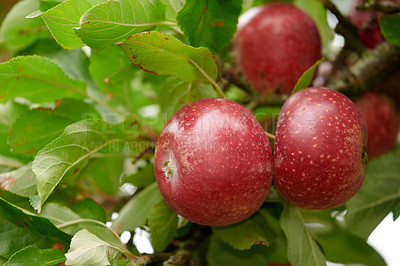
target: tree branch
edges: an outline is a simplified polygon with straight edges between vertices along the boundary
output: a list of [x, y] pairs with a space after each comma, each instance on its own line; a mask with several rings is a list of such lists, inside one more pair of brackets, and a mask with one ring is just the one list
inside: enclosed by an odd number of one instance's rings
[[328, 81], [327, 87], [337, 90], [345, 92], [346, 95], [351, 96], [355, 96], [360, 95], [364, 92], [373, 88], [385, 80], [400, 68], [400, 48], [384, 41], [373, 50], [367, 50], [360, 59], [356, 63], [340, 73], [339, 76]]

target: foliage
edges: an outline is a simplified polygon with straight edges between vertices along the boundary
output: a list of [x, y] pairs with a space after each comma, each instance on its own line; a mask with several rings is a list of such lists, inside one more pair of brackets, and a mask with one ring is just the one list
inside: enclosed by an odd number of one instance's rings
[[[1, 45], [14, 56], [0, 65], [0, 260], [7, 265], [53, 265], [64, 262], [68, 265], [130, 265], [166, 261], [184, 264], [194, 260], [201, 265], [255, 265], [289, 262], [293, 265], [325, 265], [327, 260], [340, 263], [386, 265], [381, 256], [365, 242], [373, 230], [391, 211], [395, 220], [400, 215], [400, 153], [398, 149], [367, 164], [364, 184], [356, 196], [343, 206], [328, 211], [304, 211], [285, 202], [274, 189], [258, 212], [246, 220], [230, 226], [210, 228], [193, 224], [176, 215], [163, 200], [154, 178], [153, 159], [157, 137], [168, 118], [181, 107], [195, 100], [210, 97], [227, 97], [244, 105], [256, 113], [261, 124], [266, 128], [286, 98], [275, 95], [257, 95], [228, 74], [236, 65], [230, 49], [240, 13], [264, 1], [124, 0], [117, 1], [95, 0], [21, 0], [11, 9], [3, 21], [0, 31]], [[326, 60], [331, 60], [329, 47], [333, 34], [326, 21], [327, 8], [320, 2], [312, 0], [292, 1], [311, 14], [317, 23], [322, 37]], [[383, 33], [389, 43], [400, 45], [399, 13], [383, 18], [381, 24]], [[132, 239], [137, 228], [148, 231], [155, 253], [146, 257], [140, 255]], [[298, 79], [294, 92], [309, 86], [321, 59]], [[122, 243], [120, 237], [125, 230], [132, 233], [130, 241]]]

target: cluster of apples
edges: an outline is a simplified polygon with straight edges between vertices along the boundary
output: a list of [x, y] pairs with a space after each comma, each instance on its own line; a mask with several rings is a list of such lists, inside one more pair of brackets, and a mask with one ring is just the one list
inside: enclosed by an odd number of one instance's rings
[[[168, 205], [177, 213], [188, 220], [202, 225], [219, 226], [232, 224], [244, 220], [256, 212], [265, 201], [273, 183], [283, 198], [301, 208], [317, 210], [334, 208], [348, 201], [360, 188], [364, 178], [367, 138], [367, 126], [365, 118], [355, 103], [339, 92], [323, 87], [310, 87], [291, 95], [284, 104], [279, 114], [273, 153], [268, 139], [263, 129], [251, 112], [239, 104], [226, 99], [212, 98], [199, 100], [185, 106], [174, 114], [166, 124], [159, 137], [155, 154], [155, 174], [160, 191]], [[311, 18], [303, 11], [291, 4], [280, 3], [261, 6], [247, 12], [241, 17], [234, 41], [234, 48], [237, 52], [239, 65], [252, 86], [261, 93], [289, 94], [298, 78], [321, 56], [321, 42], [317, 27]], [[361, 102], [360, 106], [367, 105]]]

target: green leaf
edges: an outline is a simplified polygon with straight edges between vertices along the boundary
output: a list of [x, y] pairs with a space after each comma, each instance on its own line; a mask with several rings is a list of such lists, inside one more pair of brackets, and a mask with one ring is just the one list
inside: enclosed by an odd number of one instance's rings
[[120, 211], [118, 218], [114, 221], [111, 228], [118, 232], [122, 233], [124, 231], [134, 231], [136, 228], [145, 224], [153, 206], [159, 202], [162, 198], [156, 183], [154, 183], [147, 187], [138, 193], [134, 195], [132, 199], [127, 203], [124, 206]]
[[314, 74], [319, 64], [326, 60], [324, 59], [326, 58], [322, 58], [315, 63], [303, 73], [301, 77], [298, 80], [291, 94], [293, 94], [303, 89], [308, 88], [312, 81], [314, 77]]
[[89, 69], [91, 77], [98, 88], [105, 93], [117, 98], [120, 102], [123, 102], [124, 92], [124, 81], [128, 81], [128, 82], [134, 78], [134, 74], [137, 69], [138, 68], [132, 65], [122, 50], [115, 46], [110, 46], [99, 52], [93, 51], [90, 58], [90, 64]]
[[354, 234], [366, 240], [370, 234], [375, 228], [392, 210], [400, 200], [400, 151], [398, 148], [396, 151], [386, 154], [374, 159], [366, 165], [365, 178], [362, 187], [356, 195], [346, 203], [348, 211], [345, 217], [346, 224]]
[[64, 205], [52, 202], [46, 203], [43, 207], [42, 216], [47, 218], [65, 232], [73, 235], [84, 229], [95, 235], [104, 241], [120, 248], [121, 250], [125, 248], [118, 235], [117, 235], [105, 224], [98, 219], [104, 220], [106, 218], [100, 216], [105, 215], [103, 207], [97, 206], [95, 212], [91, 211], [90, 216], [88, 216], [87, 208], [90, 207], [84, 200], [84, 205], [80, 204], [80, 209], [73, 207], [77, 212], [75, 212], [70, 208]]
[[7, 156], [15, 156], [11, 152], [11, 148], [7, 141], [9, 134], [10, 129], [15, 120], [22, 114], [30, 108], [26, 105], [18, 104], [13, 101], [9, 101], [4, 104], [0, 104], [0, 154]]
[[[58, 226], [59, 225], [68, 222], [76, 220], [80, 220], [81, 218], [80, 216], [69, 208], [63, 205], [57, 203], [51, 202], [49, 202], [44, 205], [42, 210], [41, 215], [42, 216], [48, 219], [54, 224]], [[73, 234], [80, 230], [78, 230], [75, 232], [72, 230], [66, 233]]]
[[23, 212], [23, 211], [0, 198], [0, 256], [8, 258], [17, 251], [30, 245], [33, 245], [39, 248], [50, 248], [57, 243], [66, 246], [68, 246], [71, 239], [71, 236], [63, 232], [56, 227], [47, 219], [34, 215]]
[[189, 103], [200, 99], [207, 98], [213, 98], [217, 97], [217, 94], [211, 85], [198, 82], [190, 82], [192, 83], [185, 82], [171, 76], [164, 84], [162, 88], [159, 96], [160, 100], [160, 105], [163, 119], [165, 123], [174, 113], [185, 105]]
[[55, 39], [63, 48], [68, 49], [72, 49], [81, 47], [85, 45], [79, 37], [74, 33], [74, 28], [79, 26], [80, 19], [89, 9], [98, 4], [105, 2], [107, 0], [67, 0], [56, 6], [48, 10], [40, 15], [53, 35]]
[[380, 24], [382, 33], [387, 41], [395, 45], [400, 46], [400, 13], [393, 15], [382, 16], [380, 20]]
[[52, 102], [58, 99], [67, 97], [76, 98], [83, 98], [85, 95], [85, 85], [82, 81], [73, 80], [66, 76], [59, 66], [47, 58], [35, 56], [14, 57], [11, 61], [0, 64], [0, 88], [0, 102], [4, 102], [17, 97], [23, 97], [35, 103], [41, 103]]
[[46, 11], [51, 8], [52, 8], [66, 0], [40, 0], [40, 11], [42, 12]]
[[150, 230], [150, 239], [153, 247], [155, 251], [160, 252], [166, 249], [174, 237], [175, 236], [178, 223], [178, 218], [176, 213], [168, 206], [164, 200], [163, 200], [152, 208], [149, 215], [149, 219], [148, 223]]
[[[24, 114], [16, 120], [12, 126], [8, 140], [9, 145], [12, 147], [14, 153], [29, 155], [33, 155], [51, 141], [60, 136], [66, 126], [74, 122], [68, 118], [56, 114], [51, 110], [34, 109]], [[51, 121], [51, 123], [44, 123], [44, 121]]]
[[227, 265], [231, 266], [254, 265], [287, 265], [288, 263], [286, 255], [286, 245], [284, 237], [281, 237], [275, 240], [269, 247], [262, 245], [256, 245], [246, 250], [241, 250], [235, 249], [221, 240], [216, 236], [212, 234], [208, 248], [207, 255], [207, 261], [209, 266], [214, 266]]
[[326, 265], [326, 261], [324, 256], [311, 233], [306, 226], [299, 208], [296, 207], [288, 203], [284, 203], [284, 208], [280, 220], [281, 227], [285, 234], [287, 239], [288, 251], [288, 258], [291, 264], [295, 266], [299, 265]]
[[41, 206], [46, 200], [64, 176], [75, 173], [80, 170], [81, 165], [85, 162], [95, 153], [103, 149], [107, 149], [108, 146], [124, 140], [118, 138], [118, 130], [129, 131], [122, 125], [113, 126], [101, 120], [84, 120], [71, 125], [67, 127], [61, 136], [50, 143], [40, 151], [33, 162], [33, 170], [37, 176], [38, 184], [38, 194], [41, 199], [40, 206], [33, 206], [40, 211]]
[[187, 0], [184, 6], [178, 13], [177, 20], [181, 28], [190, 41], [190, 44], [196, 47], [203, 46], [208, 47], [214, 54], [219, 52], [230, 43], [234, 33], [236, 32], [238, 19], [242, 8], [242, 1], [231, 1]]
[[24, 163], [14, 158], [4, 156], [0, 154], [0, 173], [6, 173], [11, 171], [24, 165]]
[[[69, 99], [58, 100], [55, 109], [45, 109], [41, 108], [32, 110], [20, 116], [14, 123], [11, 128], [8, 139], [8, 142], [12, 148], [14, 153], [18, 153], [26, 155], [33, 155], [51, 141], [60, 136], [65, 127], [75, 122], [79, 121], [88, 117], [93, 118], [100, 118], [100, 117], [94, 108], [90, 105], [78, 100]], [[53, 121], [50, 123], [43, 123], [43, 121]]]
[[39, 0], [23, 0], [25, 1], [20, 1], [14, 5], [10, 12], [7, 14], [2, 23], [0, 31], [0, 42], [6, 44], [15, 48], [19, 50], [23, 49], [29, 46], [34, 42], [39, 39], [49, 37], [49, 33], [46, 28], [43, 22], [40, 18], [29, 19], [25, 18], [29, 14], [39, 9]]
[[103, 207], [96, 203], [93, 199], [89, 198], [76, 202], [72, 203], [69, 207], [82, 218], [89, 219], [91, 219], [99, 221], [103, 223], [106, 223], [106, 213]]
[[241, 222], [232, 225], [217, 227], [212, 228], [214, 234], [220, 238], [223, 241], [227, 243], [233, 247], [240, 250], [245, 250], [250, 248], [254, 245], [261, 244], [268, 246], [271, 240], [275, 238], [274, 232], [270, 228], [268, 224], [265, 216], [270, 215], [266, 212], [261, 210], [249, 218]]
[[36, 190], [36, 178], [31, 168], [31, 164], [26, 165], [16, 170], [9, 172], [0, 174], [0, 190], [6, 190], [13, 193], [23, 197], [28, 197], [37, 193]]
[[67, 259], [66, 261], [66, 265], [109, 265], [112, 263], [109, 261], [114, 261], [120, 257], [121, 253], [120, 248], [113, 245], [102, 240], [95, 235], [84, 229], [74, 235], [72, 239], [71, 244], [69, 251], [65, 255]]
[[327, 10], [324, 6], [322, 2], [317, 0], [294, 0], [293, 3], [303, 9], [312, 17], [316, 24], [319, 30], [321, 36], [322, 46], [326, 49], [328, 48], [332, 40], [333, 40], [334, 34], [332, 30], [329, 26], [326, 19], [327, 15]]
[[[111, 230], [107, 225], [99, 220], [99, 218], [103, 220], [105, 218], [99, 216], [105, 215], [103, 208], [99, 206], [95, 207], [97, 209], [95, 215], [87, 216], [87, 206], [81, 206], [85, 209], [79, 209], [73, 208], [78, 211], [75, 212], [70, 208], [64, 205], [57, 203], [51, 202], [47, 202], [43, 207], [42, 216], [50, 220], [61, 229], [65, 232], [72, 235], [76, 234], [79, 230], [85, 229], [94, 234], [98, 237], [104, 241], [120, 247], [122, 249], [124, 249], [124, 246], [121, 242], [118, 236], [114, 233]], [[78, 212], [81, 214], [76, 213]]]
[[137, 187], [145, 187], [155, 182], [154, 164], [149, 163], [141, 169], [138, 172], [131, 175], [123, 176], [122, 179], [122, 183], [130, 183]]
[[181, 0], [161, 0], [165, 7], [165, 14], [166, 20], [172, 21], [176, 21], [176, 17], [178, 12], [182, 7], [183, 5]]
[[122, 158], [97, 158], [90, 161], [88, 165], [84, 168], [81, 174], [81, 178], [87, 181], [89, 191], [93, 189], [93, 193], [99, 190], [109, 195], [116, 195], [118, 192], [120, 184], [120, 178], [122, 171]]
[[186, 82], [192, 82], [198, 80], [208, 82], [213, 82], [217, 76], [217, 67], [212, 55], [206, 47], [195, 48], [187, 45], [176, 38], [165, 33], [157, 32], [148, 32], [146, 33], [140, 33], [130, 36], [128, 40], [119, 44], [124, 51], [131, 62], [137, 65], [144, 70], [150, 73], [158, 75], [173, 75]]
[[158, 0], [143, 0], [139, 1], [131, 0], [120, 0], [118, 1], [109, 1], [103, 4], [91, 8], [81, 19], [79, 28], [75, 29], [76, 34], [89, 46], [95, 50], [99, 50], [103, 49], [107, 46], [112, 45], [120, 41], [126, 40], [127, 37], [138, 32], [147, 31], [164, 22], [164, 5]]
[[13, 254], [11, 258], [3, 266], [23, 266], [27, 265], [32, 266], [48, 266], [58, 264], [64, 262], [66, 259], [64, 254], [61, 250], [55, 249], [40, 249], [33, 246], [29, 246]]
[[370, 246], [362, 239], [351, 234], [351, 233], [336, 230], [328, 234], [319, 235], [317, 238], [323, 249], [327, 259], [332, 262], [346, 264], [359, 264], [373, 266], [385, 266], [386, 264], [381, 255]]

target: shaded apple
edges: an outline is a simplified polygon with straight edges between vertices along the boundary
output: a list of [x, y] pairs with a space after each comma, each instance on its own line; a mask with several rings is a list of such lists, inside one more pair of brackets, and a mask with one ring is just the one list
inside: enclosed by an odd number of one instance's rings
[[395, 147], [400, 125], [400, 112], [396, 109], [395, 104], [391, 99], [384, 95], [376, 92], [367, 92], [356, 103], [364, 115], [368, 128], [368, 158], [370, 160], [389, 151]]
[[383, 36], [380, 29], [379, 21], [382, 14], [374, 10], [359, 10], [355, 7], [363, 2], [363, 0], [354, 0], [351, 6], [349, 14], [349, 18], [351, 22], [357, 29], [359, 35], [361, 39], [365, 46], [371, 49], [375, 48], [378, 44], [384, 40]]
[[188, 220], [203, 225], [218, 226], [232, 224], [247, 218], [257, 211], [267, 197], [272, 181], [273, 162], [270, 144], [262, 128], [253, 115], [245, 108], [237, 103], [223, 99], [210, 98], [196, 101], [177, 111], [170, 119], [159, 136], [155, 154], [155, 169], [156, 179], [161, 193], [168, 204], [175, 212]]
[[276, 3], [256, 7], [245, 12], [239, 19], [238, 29], [234, 37], [233, 45], [234, 49], [237, 53], [238, 63], [243, 73], [254, 88], [261, 93], [273, 92], [283, 94], [289, 94], [302, 74], [318, 60], [321, 56], [321, 42], [318, 29], [312, 18], [304, 11], [291, 4], [285, 3]]
[[276, 133], [274, 158], [275, 168], [275, 185], [282, 196], [294, 205], [307, 209], [328, 209], [341, 205], [351, 198], [359, 189], [363, 181], [365, 172], [365, 152], [367, 141], [367, 129], [364, 117], [356, 105], [344, 95], [331, 89], [320, 87], [314, 87], [302, 90], [292, 95], [284, 104], [279, 115]]

